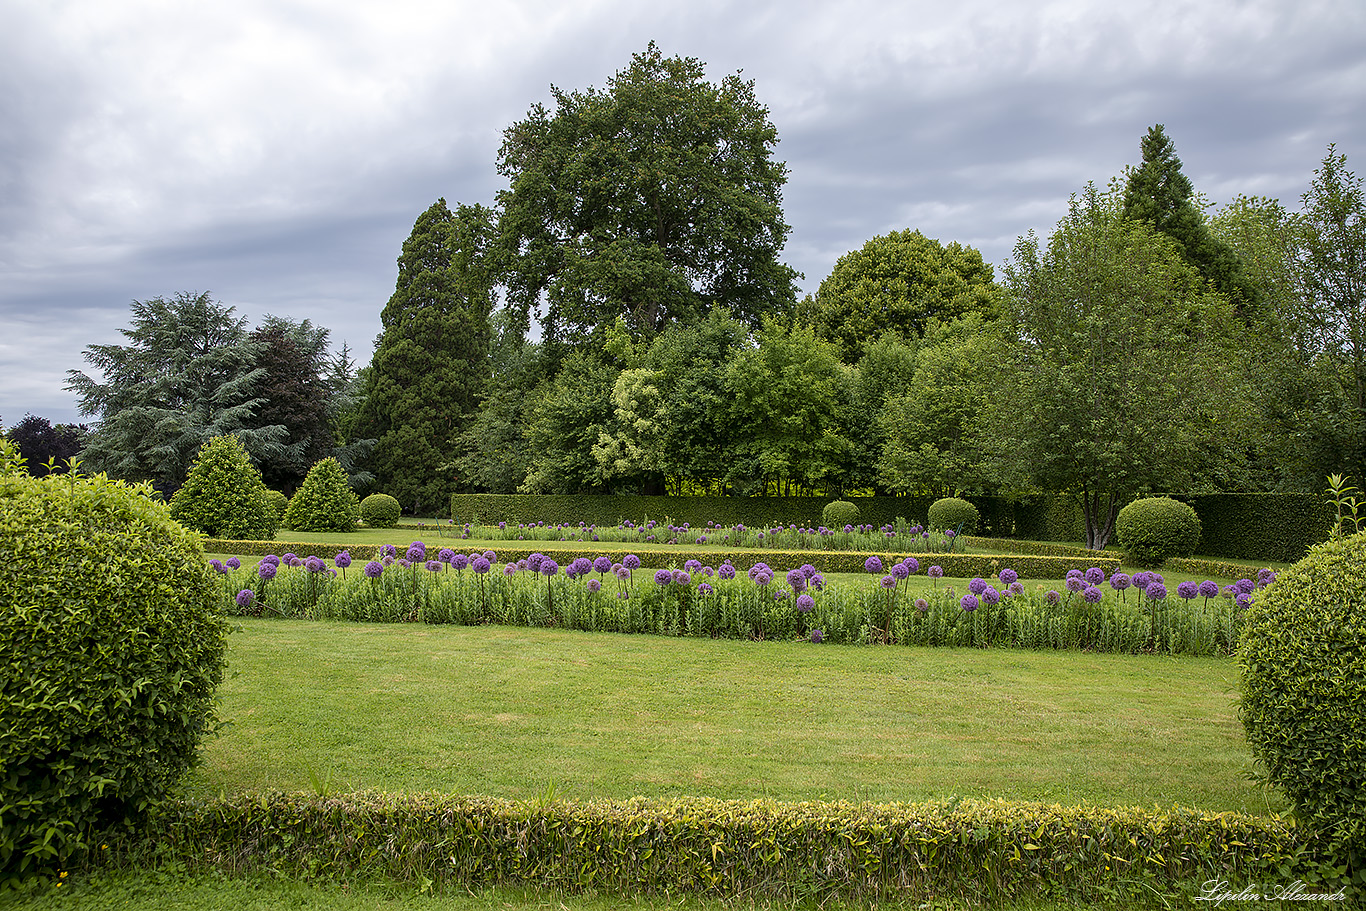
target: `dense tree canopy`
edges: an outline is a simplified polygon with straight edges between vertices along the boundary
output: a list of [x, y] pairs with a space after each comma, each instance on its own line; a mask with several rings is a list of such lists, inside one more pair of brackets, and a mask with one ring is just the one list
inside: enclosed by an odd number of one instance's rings
[[46, 419], [29, 414], [6, 432], [5, 437], [14, 444], [26, 461], [27, 471], [33, 476], [42, 477], [50, 473], [59, 474], [67, 472], [71, 461], [79, 455], [85, 444], [89, 431], [87, 425], [63, 424], [53, 425]]
[[418, 218], [400, 256], [396, 289], [381, 314], [382, 331], [369, 371], [360, 425], [363, 435], [377, 440], [372, 463], [378, 488], [399, 500], [406, 509], [422, 513], [440, 509], [456, 485], [447, 475], [452, 441], [475, 412], [489, 374], [491, 284], [485, 258], [492, 229], [491, 213], [481, 206], [459, 206], [454, 213], [441, 198]]
[[261, 346], [248, 336], [245, 317], [236, 318], [233, 309], [212, 301], [207, 293], [181, 293], [168, 300], [160, 297], [132, 303], [132, 328], [120, 330], [130, 345], [91, 345], [84, 353], [86, 360], [103, 374], [103, 383], [76, 370], [68, 371], [67, 389], [77, 394], [80, 413], [101, 418], [82, 455], [89, 468], [125, 480], [151, 480], [163, 493], [170, 494], [183, 482], [191, 461], [204, 443], [217, 436], [236, 434], [254, 459], [288, 459], [291, 451], [283, 444], [287, 431], [283, 425], [252, 426], [255, 411], [263, 402], [257, 391], [266, 369], [256, 365]]
[[544, 338], [553, 346], [594, 334], [598, 341], [619, 316], [638, 337], [649, 337], [677, 321], [689, 321], [722, 306], [749, 326], [758, 326], [764, 314], [788, 309], [795, 298], [793, 271], [777, 260], [789, 232], [780, 207], [786, 167], [772, 157], [778, 134], [754, 94], [754, 84], [731, 74], [718, 84], [705, 81], [703, 64], [694, 58], [664, 57], [653, 43], [602, 89], [570, 93], [553, 87], [554, 111], [536, 104], [525, 119], [507, 128], [497, 167], [511, 185], [499, 196], [502, 266], [511, 301], [525, 314], [545, 303]]
[[282, 425], [288, 432], [285, 442], [291, 445], [287, 458], [266, 458], [259, 466], [264, 483], [272, 489], [293, 493], [314, 463], [330, 454], [335, 444], [330, 416], [331, 394], [324, 375], [329, 366], [328, 329], [313, 325], [308, 319], [300, 322], [268, 315], [250, 336], [259, 346], [255, 364], [264, 370], [256, 390], [262, 400], [251, 426]]
[[811, 317], [818, 335], [836, 343], [844, 363], [856, 364], [870, 342], [889, 331], [909, 340], [921, 337], [932, 319], [947, 321], [973, 312], [993, 317], [999, 308], [999, 290], [993, 280], [993, 269], [975, 249], [954, 242], [946, 245], [909, 229], [873, 238], [861, 248], [840, 258], [815, 295]]

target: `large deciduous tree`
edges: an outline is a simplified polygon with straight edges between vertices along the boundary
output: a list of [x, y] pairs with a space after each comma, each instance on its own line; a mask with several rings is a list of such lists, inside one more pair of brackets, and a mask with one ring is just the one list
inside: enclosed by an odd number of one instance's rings
[[646, 339], [678, 320], [691, 320], [721, 306], [753, 328], [766, 313], [789, 309], [795, 300], [794, 272], [777, 260], [789, 231], [780, 209], [786, 166], [772, 157], [778, 134], [754, 94], [754, 83], [731, 74], [717, 84], [705, 81], [703, 64], [694, 58], [664, 57], [653, 43], [602, 89], [570, 93], [553, 87], [554, 110], [536, 104], [525, 119], [507, 128], [497, 167], [510, 186], [499, 195], [502, 265], [510, 299], [529, 326], [529, 313], [544, 303], [543, 335], [551, 347], [596, 334], [597, 342], [619, 316], [634, 336]]
[[399, 500], [407, 510], [421, 514], [443, 509], [458, 482], [442, 473], [449, 464], [451, 442], [475, 411], [489, 373], [491, 285], [485, 257], [493, 228], [491, 213], [482, 206], [459, 206], [453, 213], [441, 198], [418, 218], [398, 260], [396, 289], [381, 314], [382, 331], [368, 373], [359, 434], [377, 440], [372, 462], [378, 488]]
[[841, 257], [815, 294], [811, 318], [818, 335], [837, 344], [844, 363], [857, 364], [872, 341], [890, 331], [909, 341], [921, 337], [933, 318], [946, 322], [973, 312], [992, 318], [999, 308], [999, 290], [993, 280], [993, 270], [977, 250], [954, 242], [947, 245], [908, 229], [873, 238], [862, 247]]
[[234, 309], [212, 301], [207, 293], [181, 293], [168, 300], [160, 297], [132, 303], [132, 328], [119, 330], [131, 342], [127, 345], [92, 345], [83, 353], [87, 361], [104, 374], [102, 383], [80, 371], [68, 371], [67, 389], [77, 394], [80, 413], [101, 419], [82, 454], [88, 468], [125, 480], [150, 480], [167, 496], [183, 483], [191, 461], [205, 443], [217, 436], [236, 434], [254, 459], [288, 459], [284, 425], [252, 426], [256, 409], [263, 403], [256, 390], [266, 371], [255, 364], [261, 345], [248, 337], [245, 318], [234, 318]]
[[1231, 310], [1226, 298], [1211, 291], [1170, 238], [1141, 223], [1122, 218], [1117, 201], [1089, 186], [1071, 205], [1044, 248], [1032, 234], [1018, 241], [1006, 273], [1010, 365], [1000, 387], [991, 437], [1007, 483], [1076, 495], [1085, 509], [1087, 547], [1103, 548], [1110, 538], [1118, 509], [1137, 493], [1185, 488], [1199, 468], [1200, 438], [1221, 415], [1219, 369], [1233, 358], [1227, 347]]
[[1194, 187], [1183, 172], [1172, 141], [1161, 123], [1150, 128], [1141, 142], [1142, 163], [1130, 171], [1125, 187], [1123, 213], [1125, 218], [1143, 222], [1176, 241], [1185, 259], [1196, 267], [1201, 275], [1240, 309], [1255, 308], [1262, 302], [1258, 286], [1249, 279], [1235, 250], [1211, 232], [1196, 201]]

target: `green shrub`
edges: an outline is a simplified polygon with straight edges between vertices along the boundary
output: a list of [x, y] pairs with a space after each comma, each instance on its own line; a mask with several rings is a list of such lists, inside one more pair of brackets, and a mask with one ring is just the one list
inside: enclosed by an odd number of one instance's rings
[[290, 500], [285, 515], [285, 524], [290, 530], [311, 532], [328, 531], [350, 532], [355, 530], [360, 514], [359, 502], [350, 487], [347, 475], [337, 460], [331, 457], [318, 461], [309, 472], [300, 488]]
[[282, 526], [289, 503], [289, 499], [283, 492], [275, 490], [267, 489], [267, 496], [276, 517], [277, 525]]
[[954, 530], [963, 535], [971, 535], [976, 534], [980, 520], [980, 514], [976, 506], [964, 499], [954, 497], [939, 499], [930, 506], [928, 512], [928, 524], [930, 529], [935, 531]]
[[397, 525], [401, 512], [401, 507], [399, 503], [394, 497], [381, 493], [375, 493], [366, 497], [360, 504], [360, 513], [361, 521], [369, 528], [391, 528]]
[[1185, 557], [1194, 553], [1201, 536], [1201, 522], [1194, 509], [1187, 504], [1165, 497], [1137, 499], [1122, 508], [1116, 519], [1115, 534], [1130, 564], [1146, 567], [1158, 567], [1170, 557]]
[[1300, 821], [1335, 848], [1339, 865], [1346, 865], [1361, 889], [1366, 879], [1366, 533], [1315, 545], [1303, 560], [1283, 572], [1257, 596], [1248, 610], [1239, 659], [1242, 694], [1239, 712], [1255, 757], [1265, 766], [1270, 782], [1284, 791]]
[[239, 538], [269, 538], [274, 536], [279, 524], [262, 479], [239, 439], [234, 436], [219, 436], [205, 443], [195, 458], [185, 483], [171, 498], [170, 516], [182, 524], [211, 536]]
[[167, 505], [151, 500], [151, 488], [68, 474], [38, 480], [0, 473], [0, 770], [0, 887], [44, 874], [82, 851], [95, 829], [138, 821], [168, 796], [168, 791], [195, 760], [200, 739], [215, 726], [214, 691], [222, 676], [226, 629], [215, 609], [215, 587], [197, 536], [172, 520]]
[[822, 509], [822, 524], [826, 527], [832, 529], [842, 529], [847, 525], [855, 525], [859, 523], [860, 511], [857, 505], [846, 500], [833, 500]]

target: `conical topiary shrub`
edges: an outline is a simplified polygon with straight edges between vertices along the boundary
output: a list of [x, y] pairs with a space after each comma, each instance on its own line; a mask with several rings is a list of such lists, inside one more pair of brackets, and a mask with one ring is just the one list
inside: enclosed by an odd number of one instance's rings
[[359, 501], [349, 485], [347, 476], [337, 459], [329, 457], [315, 464], [298, 490], [291, 499], [285, 514], [285, 525], [295, 531], [333, 531], [348, 532], [355, 531], [359, 517]]
[[274, 537], [279, 522], [259, 472], [253, 465], [241, 441], [235, 436], [219, 436], [206, 442], [195, 458], [185, 483], [174, 495], [170, 504], [170, 516], [178, 522], [212, 537], [258, 540], [268, 540]]

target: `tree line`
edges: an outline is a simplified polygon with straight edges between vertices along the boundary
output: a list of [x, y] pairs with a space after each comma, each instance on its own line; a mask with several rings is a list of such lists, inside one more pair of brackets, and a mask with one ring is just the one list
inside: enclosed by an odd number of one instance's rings
[[779, 260], [788, 231], [780, 204], [787, 167], [774, 158], [778, 135], [750, 82], [733, 75], [711, 84], [699, 60], [665, 57], [652, 45], [600, 90], [562, 92], [507, 129], [497, 164], [508, 185], [491, 205], [437, 202], [419, 216], [398, 260], [398, 276], [369, 365], [328, 357], [325, 329], [273, 317], [252, 331], [204, 294], [134, 303], [128, 346], [92, 346], [85, 354], [104, 380], [71, 372], [83, 413], [100, 419], [82, 452], [92, 467], [174, 488], [205, 435], [238, 432], [272, 485], [287, 490], [318, 457], [337, 454], [358, 486], [391, 493], [413, 513], [439, 514], [451, 492], [886, 493], [1071, 492], [1085, 505], [1089, 544], [1104, 546], [1118, 508], [1138, 493], [1210, 490], [1318, 490], [1331, 471], [1361, 476], [1366, 463], [1366, 238], [1362, 183], [1332, 146], [1294, 213], [1275, 200], [1242, 196], [1213, 212], [1189, 181], [1161, 124], [1142, 137], [1139, 162], [1104, 187], [1081, 187], [1053, 232], [1021, 237], [999, 281], [977, 250], [905, 229], [877, 237], [841, 258], [813, 295], [798, 299], [795, 273]]

